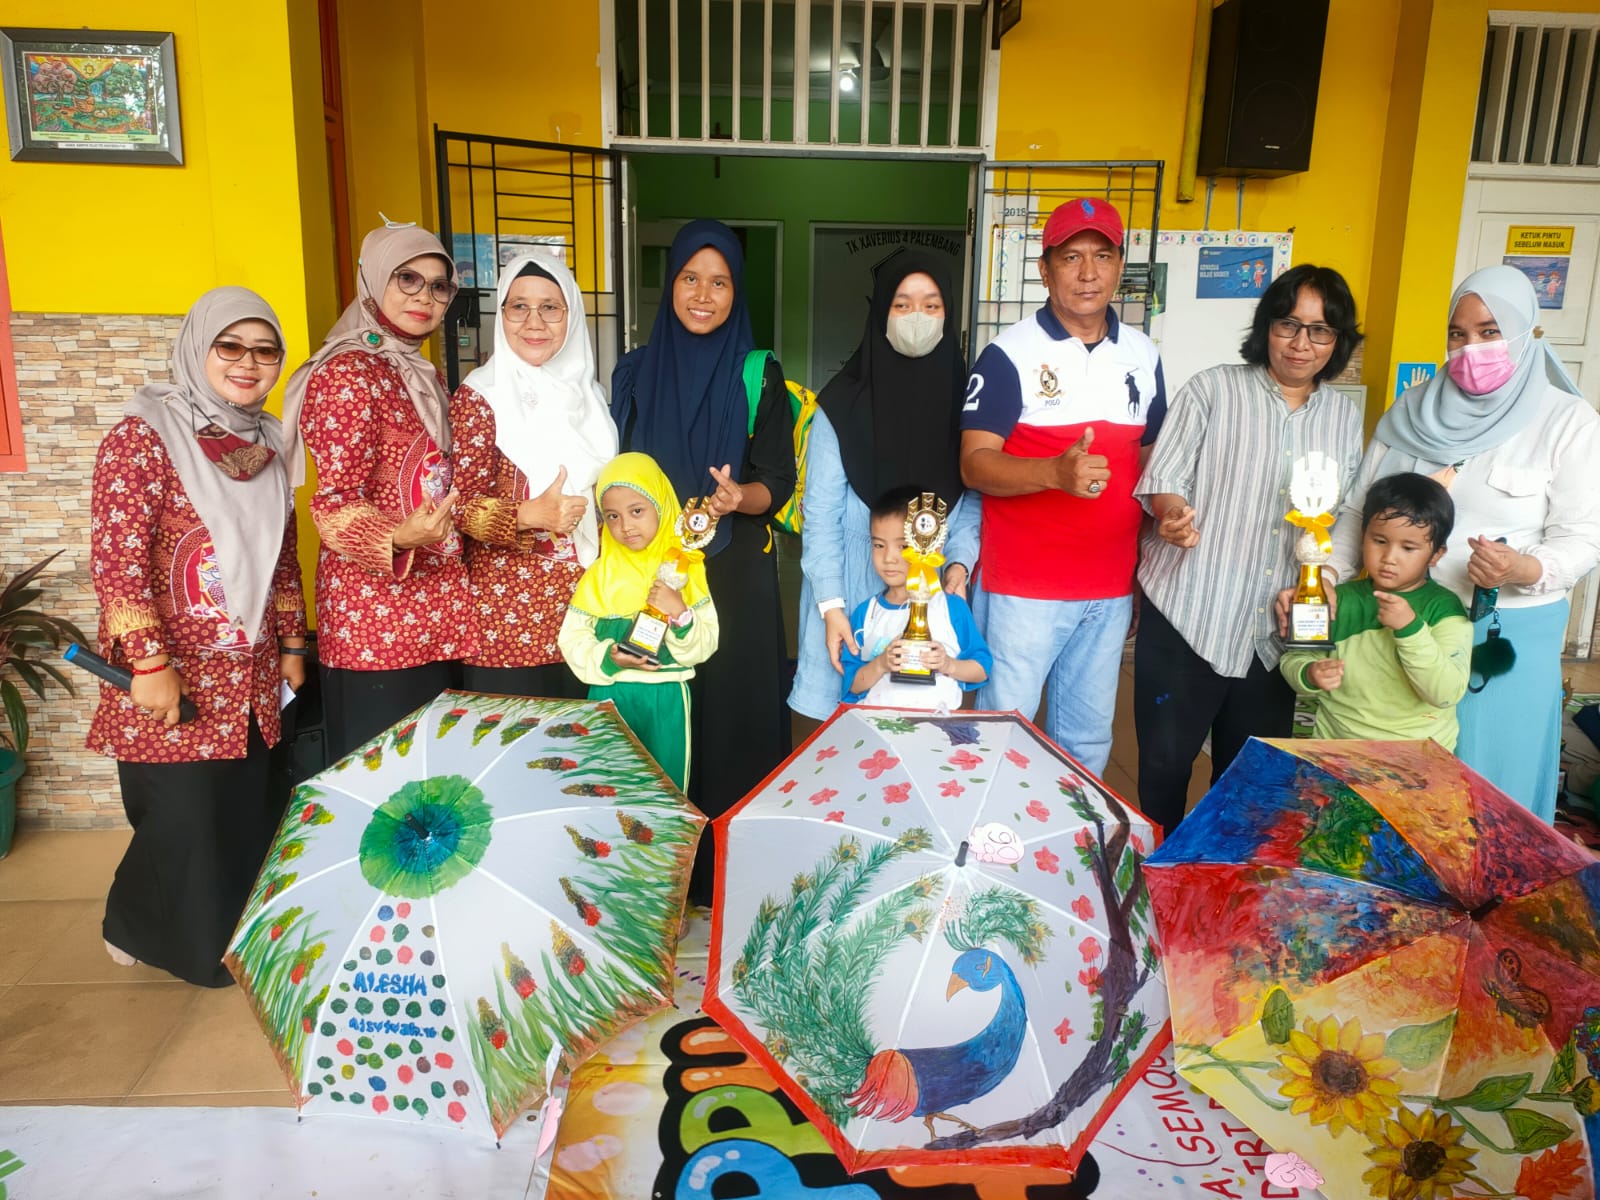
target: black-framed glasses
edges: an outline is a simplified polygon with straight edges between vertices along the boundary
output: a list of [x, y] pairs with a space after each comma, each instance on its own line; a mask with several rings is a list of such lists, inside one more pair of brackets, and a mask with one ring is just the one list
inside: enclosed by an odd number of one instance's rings
[[1294, 340], [1303, 329], [1311, 342], [1318, 345], [1330, 345], [1336, 342], [1339, 333], [1336, 329], [1326, 324], [1305, 324], [1293, 318], [1286, 317], [1272, 320], [1269, 327], [1273, 335], [1284, 340]]
[[276, 346], [249, 346], [236, 341], [220, 339], [213, 342], [211, 347], [222, 361], [231, 362], [241, 361], [247, 353], [255, 365], [262, 366], [273, 366], [282, 362], [285, 355], [284, 348]]
[[459, 290], [458, 284], [448, 279], [435, 279], [430, 281], [420, 273], [409, 268], [402, 267], [393, 272], [392, 278], [401, 291], [407, 295], [416, 295], [426, 287], [430, 296], [437, 302], [447, 305], [452, 302]]
[[536, 305], [530, 305], [521, 301], [502, 304], [502, 311], [512, 325], [520, 325], [526, 323], [535, 312], [546, 325], [554, 325], [563, 322], [567, 318], [568, 310], [566, 306], [547, 301]]

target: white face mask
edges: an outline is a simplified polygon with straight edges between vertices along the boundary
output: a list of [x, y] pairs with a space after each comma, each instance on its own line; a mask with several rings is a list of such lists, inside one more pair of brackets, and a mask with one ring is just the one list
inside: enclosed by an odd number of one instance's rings
[[910, 312], [902, 315], [890, 315], [885, 335], [891, 347], [901, 354], [913, 358], [925, 357], [942, 341], [944, 329], [944, 319], [920, 312]]

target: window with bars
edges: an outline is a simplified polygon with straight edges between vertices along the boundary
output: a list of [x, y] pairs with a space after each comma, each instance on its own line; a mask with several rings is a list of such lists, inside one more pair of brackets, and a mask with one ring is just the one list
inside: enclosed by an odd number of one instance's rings
[[828, 148], [918, 153], [975, 150], [980, 147], [983, 70], [992, 17], [984, 0], [613, 0], [617, 141], [687, 145], [728, 142], [777, 148]]
[[1512, 13], [1496, 13], [1492, 15], [1484, 56], [1472, 156], [1475, 163], [1600, 168], [1600, 15]]

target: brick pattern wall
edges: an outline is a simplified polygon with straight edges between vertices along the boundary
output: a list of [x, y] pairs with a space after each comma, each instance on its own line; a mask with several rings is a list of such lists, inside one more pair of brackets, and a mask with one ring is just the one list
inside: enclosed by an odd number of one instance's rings
[[[0, 569], [6, 576], [60, 549], [65, 551], [46, 572], [50, 582], [40, 604], [78, 624], [92, 640], [99, 614], [88, 573], [89, 491], [96, 450], [106, 431], [119, 420], [123, 404], [139, 385], [168, 375], [169, 349], [181, 319], [173, 316], [45, 314], [14, 313], [12, 324], [27, 471], [0, 475]], [[113, 761], [83, 749], [96, 692], [93, 678], [63, 664], [79, 691], [76, 698], [53, 686], [46, 700], [29, 702], [33, 731], [27, 771], [18, 790], [19, 824], [65, 829], [118, 827], [124, 822]]]

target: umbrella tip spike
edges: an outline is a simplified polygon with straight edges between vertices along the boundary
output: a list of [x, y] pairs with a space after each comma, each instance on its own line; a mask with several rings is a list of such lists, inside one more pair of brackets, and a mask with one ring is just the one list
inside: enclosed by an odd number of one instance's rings
[[955, 866], [962, 867], [965, 865], [969, 848], [969, 841], [963, 840], [960, 845], [955, 861]]

